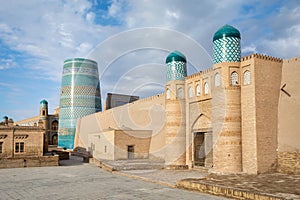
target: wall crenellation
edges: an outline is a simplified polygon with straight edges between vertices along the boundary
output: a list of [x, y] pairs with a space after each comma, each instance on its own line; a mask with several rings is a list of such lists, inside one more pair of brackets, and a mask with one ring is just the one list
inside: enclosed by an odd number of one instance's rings
[[196, 73], [188, 76], [187, 75], [186, 80], [189, 79], [195, 78], [195, 77], [199, 76], [203, 76], [203, 75], [211, 73], [213, 70], [213, 68], [208, 68], [210, 69], [206, 69], [202, 71]]
[[294, 57], [293, 57], [289, 59], [284, 59], [283, 62], [290, 63], [290, 62], [293, 63], [291, 62], [296, 63], [300, 63], [300, 56], [296, 58]]
[[241, 61], [244, 61], [249, 60], [253, 58], [257, 58], [260, 59], [273, 61], [278, 62], [282, 62], [282, 59], [266, 55], [262, 54], [258, 54], [256, 53], [254, 54], [248, 55], [244, 57], [241, 58]]

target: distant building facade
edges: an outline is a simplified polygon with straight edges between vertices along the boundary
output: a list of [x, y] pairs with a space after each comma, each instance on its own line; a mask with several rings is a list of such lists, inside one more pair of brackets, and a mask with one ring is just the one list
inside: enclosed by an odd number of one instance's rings
[[59, 156], [44, 156], [44, 153], [47, 152], [47, 148], [45, 148], [45, 142], [46, 133], [44, 127], [40, 126], [17, 126], [12, 123], [11, 124], [12, 120], [7, 120], [7, 117], [4, 117], [2, 122], [0, 124], [0, 168], [40, 167], [45, 166], [58, 166]]
[[45, 146], [50, 145], [57, 145], [58, 141], [58, 133], [59, 113], [59, 108], [56, 108], [54, 114], [49, 114], [48, 109], [48, 103], [45, 99], [40, 102], [40, 107], [39, 116], [36, 116], [26, 119], [15, 122], [14, 124], [18, 126], [35, 126], [44, 128], [46, 133], [45, 142]]
[[106, 104], [105, 110], [106, 110], [123, 105], [134, 102], [135, 101], [139, 99], [139, 96], [135, 96], [122, 94], [108, 93], [107, 92], [106, 102], [105, 106]]
[[[241, 58], [240, 32], [232, 26], [225, 25], [214, 34], [213, 41], [213, 58], [214, 64], [210, 69], [187, 76], [186, 69], [187, 58], [181, 53], [177, 51], [170, 53], [166, 60], [166, 84], [164, 93], [83, 117], [78, 120], [75, 145], [91, 149], [94, 157], [98, 159], [105, 159], [113, 157], [117, 158], [116, 154], [128, 155], [127, 160], [135, 153], [139, 154], [140, 145], [149, 145], [148, 159], [164, 159], [166, 168], [206, 168], [215, 172], [238, 173], [242, 172], [252, 174], [272, 172], [276, 171], [299, 174], [300, 170], [299, 156], [300, 148], [299, 140], [300, 98], [300, 57], [287, 60], [256, 54]], [[128, 148], [114, 148], [116, 135], [112, 130], [117, 130], [120, 134], [124, 134], [128, 137], [143, 138], [143, 134], [138, 134], [141, 130], [151, 131], [151, 140], [123, 140], [121, 144]]]
[[0, 126], [0, 158], [15, 158], [19, 157], [38, 156], [43, 156], [44, 148], [43, 150], [44, 144], [44, 138], [45, 130], [42, 128], [33, 126], [29, 127], [13, 126]]

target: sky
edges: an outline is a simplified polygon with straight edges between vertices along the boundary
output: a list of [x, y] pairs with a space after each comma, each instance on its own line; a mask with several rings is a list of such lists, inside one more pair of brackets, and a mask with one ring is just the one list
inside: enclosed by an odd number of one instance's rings
[[187, 56], [188, 64], [188, 75], [212, 67], [212, 36], [221, 27], [226, 24], [236, 27], [241, 33], [242, 56], [257, 53], [264, 54], [285, 59], [300, 56], [300, 0], [225, 0], [221, 1], [203, 0], [68, 0], [2, 0], [0, 9], [0, 116], [6, 115], [16, 121], [38, 115], [39, 111], [39, 102], [45, 98], [49, 103], [49, 112], [53, 113], [54, 108], [59, 106], [60, 90], [63, 64], [64, 60], [77, 57], [94, 59], [98, 63], [102, 100], [102, 107], [108, 92], [138, 95], [142, 98], [164, 92], [165, 82], [165, 59], [171, 51], [178, 50]]

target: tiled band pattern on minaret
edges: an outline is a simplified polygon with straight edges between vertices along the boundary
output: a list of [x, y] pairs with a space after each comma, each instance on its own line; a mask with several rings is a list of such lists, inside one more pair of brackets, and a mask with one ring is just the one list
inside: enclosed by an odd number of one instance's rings
[[240, 38], [234, 37], [224, 37], [214, 41], [213, 53], [214, 57], [213, 59], [214, 63], [215, 64], [223, 62], [240, 62], [241, 56], [240, 42]]
[[228, 25], [225, 25], [222, 27], [214, 34], [213, 39], [213, 60], [214, 64], [225, 62], [240, 62], [241, 60], [241, 53], [240, 42], [241, 36], [239, 30], [238, 30], [232, 26]]
[[58, 133], [58, 146], [69, 149], [73, 149], [74, 145], [74, 138], [76, 130], [76, 123], [78, 118], [101, 111], [101, 103], [100, 88], [98, 72], [98, 67], [96, 62], [91, 60], [79, 58], [75, 58], [64, 61], [61, 92], [60, 105], [59, 130]]
[[171, 61], [173, 62], [166, 63], [167, 67], [167, 73], [166, 75], [167, 81], [174, 80], [184, 80], [184, 79], [187, 75], [186, 67], [186, 63], [181, 61]]
[[167, 82], [173, 80], [184, 80], [187, 75], [186, 61], [186, 57], [180, 52], [178, 51], [174, 51], [169, 54], [166, 59], [167, 70], [166, 71], [166, 80]]

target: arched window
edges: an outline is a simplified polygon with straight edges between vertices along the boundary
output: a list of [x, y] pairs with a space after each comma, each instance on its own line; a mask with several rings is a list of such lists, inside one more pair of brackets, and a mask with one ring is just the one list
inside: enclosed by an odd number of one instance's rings
[[216, 73], [215, 76], [215, 87], [217, 87], [221, 85], [221, 77], [219, 73]]
[[183, 99], [183, 89], [182, 88], [178, 88], [177, 93], [177, 98], [179, 99]]
[[196, 95], [199, 96], [200, 96], [201, 92], [201, 88], [199, 84], [196, 86]]
[[170, 99], [170, 91], [171, 90], [167, 89], [166, 94], [166, 99]]
[[234, 72], [231, 73], [231, 85], [238, 85], [238, 73], [234, 71]]
[[250, 83], [250, 79], [251, 77], [249, 69], [248, 71], [247, 69], [244, 73], [244, 85], [249, 85]]
[[205, 82], [204, 85], [204, 94], [208, 94], [209, 92], [209, 87], [207, 82]]
[[52, 122], [52, 130], [58, 130], [58, 121], [56, 120]]
[[192, 98], [194, 96], [194, 92], [192, 88], [193, 87], [189, 87], [189, 98]]

